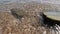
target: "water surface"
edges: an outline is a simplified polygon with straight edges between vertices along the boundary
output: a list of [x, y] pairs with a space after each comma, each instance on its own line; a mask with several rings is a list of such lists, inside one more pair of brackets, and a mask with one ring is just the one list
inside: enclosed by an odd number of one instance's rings
[[26, 2], [30, 2], [33, 1], [37, 2], [46, 3], [58, 4], [60, 4], [60, 0], [0, 0], [0, 4], [10, 3], [15, 2], [24, 2], [22, 3]]

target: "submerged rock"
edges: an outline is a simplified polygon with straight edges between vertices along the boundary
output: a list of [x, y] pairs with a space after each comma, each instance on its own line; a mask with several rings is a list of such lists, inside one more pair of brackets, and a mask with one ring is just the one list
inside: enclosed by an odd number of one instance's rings
[[11, 11], [12, 15], [16, 17], [17, 18], [22, 18], [22, 17], [27, 15], [27, 14], [24, 10], [16, 8], [12, 8]]

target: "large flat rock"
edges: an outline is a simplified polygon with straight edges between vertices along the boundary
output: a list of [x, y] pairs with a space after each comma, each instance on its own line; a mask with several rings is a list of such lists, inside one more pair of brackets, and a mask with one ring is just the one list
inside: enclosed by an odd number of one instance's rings
[[60, 12], [55, 12], [51, 11], [53, 12], [44, 12], [45, 15], [48, 15], [46, 16], [52, 19], [59, 20], [60, 22]]

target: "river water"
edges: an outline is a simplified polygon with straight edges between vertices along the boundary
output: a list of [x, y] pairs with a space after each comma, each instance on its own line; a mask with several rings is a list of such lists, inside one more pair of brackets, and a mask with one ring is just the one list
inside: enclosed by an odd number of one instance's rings
[[[20, 2], [18, 3], [22, 2], [21, 3], [29, 2], [33, 1], [43, 3], [51, 3], [56, 4], [60, 4], [60, 0], [0, 0], [0, 4], [7, 4], [15, 2]], [[60, 15], [60, 11], [58, 12], [49, 12], [46, 14], [51, 15], [59, 16]]]
[[24, 2], [22, 3], [27, 2], [31, 2], [32, 1], [44, 3], [51, 3], [56, 4], [60, 4], [60, 0], [0, 0], [0, 4], [3, 4], [15, 2]]
[[[0, 0], [0, 4], [7, 4], [15, 2], [23, 2], [21, 3], [28, 2], [35, 1], [36, 2], [47, 3], [58, 4], [60, 4], [60, 0]], [[60, 20], [60, 12], [46, 12], [46, 14], [53, 16], [57, 16], [55, 19]], [[2, 31], [0, 29], [0, 34], [2, 34]], [[60, 28], [58, 29], [59, 31], [60, 33]], [[58, 16], [58, 19], [57, 18]]]
[[[22, 2], [23, 4], [24, 2], [31, 2], [31, 1], [35, 1], [35, 2], [41, 2], [41, 3], [53, 3], [53, 4], [60, 4], [60, 0], [0, 0], [0, 4], [9, 4], [9, 3], [13, 3], [13, 2]], [[51, 13], [50, 11], [48, 14], [50, 13], [50, 14], [60, 15], [60, 12], [56, 12], [54, 13], [54, 12]], [[57, 14], [56, 13], [57, 13]]]

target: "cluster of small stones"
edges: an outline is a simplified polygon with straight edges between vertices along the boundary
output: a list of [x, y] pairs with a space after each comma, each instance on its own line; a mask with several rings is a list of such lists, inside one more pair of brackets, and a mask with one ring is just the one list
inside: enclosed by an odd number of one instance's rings
[[[21, 21], [19, 21], [20, 20], [15, 18], [14, 16], [12, 16], [10, 13], [7, 12], [2, 12], [0, 13], [0, 19], [1, 19], [1, 22], [0, 23], [1, 23], [1, 28], [2, 28], [2, 34], [39, 34], [43, 32], [39, 32], [40, 30], [39, 29], [40, 29], [40, 26], [38, 25], [38, 18], [33, 16], [29, 16], [29, 17], [23, 17], [21, 20]], [[43, 30], [41, 30], [41, 31], [43, 31]], [[41, 29], [42, 29], [42, 28]]]
[[[0, 25], [1, 27], [0, 28], [2, 28], [2, 34], [54, 34], [56, 33], [54, 32], [51, 33], [52, 30], [55, 31], [52, 29], [50, 29], [43, 27], [40, 25], [38, 16], [36, 15], [33, 16], [33, 14], [32, 16], [33, 12], [30, 16], [28, 13], [28, 16], [25, 16], [21, 18], [21, 20], [15, 18], [11, 13], [5, 12], [0, 12]], [[36, 14], [35, 12], [34, 14]]]

